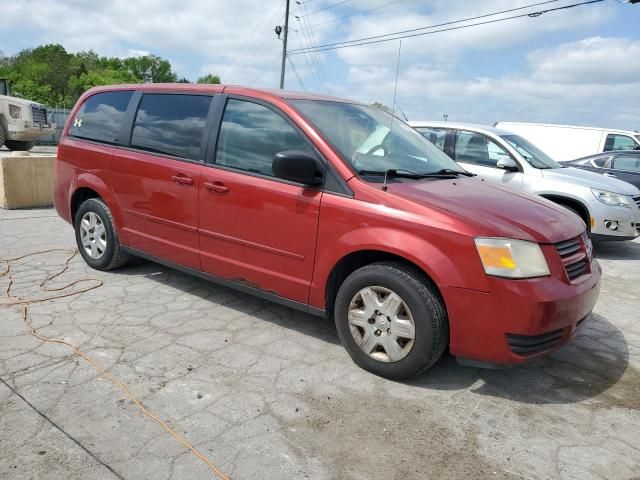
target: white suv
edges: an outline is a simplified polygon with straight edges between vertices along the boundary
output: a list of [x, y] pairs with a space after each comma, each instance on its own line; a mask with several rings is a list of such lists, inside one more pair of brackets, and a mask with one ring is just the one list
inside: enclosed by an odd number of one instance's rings
[[627, 182], [603, 176], [595, 173], [564, 166], [556, 162], [524, 138], [505, 130], [479, 125], [445, 122], [411, 121], [410, 125], [466, 169], [488, 180], [542, 196], [571, 210], [582, 218], [594, 239], [613, 240], [630, 240], [640, 236], [640, 190]]

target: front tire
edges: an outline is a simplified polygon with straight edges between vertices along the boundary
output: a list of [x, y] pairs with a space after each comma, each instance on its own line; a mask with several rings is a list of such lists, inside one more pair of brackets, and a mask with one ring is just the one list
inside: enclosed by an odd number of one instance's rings
[[14, 151], [28, 151], [32, 149], [35, 145], [35, 140], [29, 141], [5, 140], [5, 144], [8, 149]]
[[97, 270], [110, 270], [123, 266], [130, 259], [130, 255], [122, 250], [110, 210], [106, 204], [99, 198], [90, 198], [81, 204], [75, 216], [74, 224], [77, 246], [83, 258], [88, 265]]
[[7, 132], [3, 124], [1, 122], [0, 125], [0, 149], [4, 145], [7, 137]]
[[337, 331], [342, 344], [358, 366], [377, 375], [391, 379], [402, 379], [418, 374], [432, 366], [442, 355], [448, 343], [449, 330], [446, 312], [437, 290], [418, 272], [401, 264], [384, 262], [366, 266], [350, 274], [341, 285], [336, 298], [334, 311]]

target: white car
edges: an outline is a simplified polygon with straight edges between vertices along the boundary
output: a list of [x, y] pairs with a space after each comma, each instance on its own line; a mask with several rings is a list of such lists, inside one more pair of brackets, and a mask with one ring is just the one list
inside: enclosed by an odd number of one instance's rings
[[615, 240], [630, 240], [640, 236], [640, 190], [627, 182], [586, 171], [560, 165], [530, 142], [520, 136], [508, 131], [486, 126], [460, 123], [444, 122], [412, 121], [408, 123], [467, 170], [485, 179], [544, 197], [571, 210], [582, 218], [594, 239]]
[[493, 126], [517, 134], [531, 142], [555, 160], [561, 162], [575, 159], [598, 153], [619, 150], [640, 150], [640, 132], [599, 128], [583, 127], [579, 126], [512, 122], [498, 122]]

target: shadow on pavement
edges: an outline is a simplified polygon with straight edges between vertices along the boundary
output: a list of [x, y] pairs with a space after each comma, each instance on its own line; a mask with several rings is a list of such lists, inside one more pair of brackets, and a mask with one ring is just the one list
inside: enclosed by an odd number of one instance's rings
[[597, 259], [610, 260], [640, 259], [640, 244], [632, 241], [601, 241], [597, 242], [594, 242], [595, 255]]
[[[572, 341], [551, 355], [534, 360], [524, 365], [495, 370], [475, 368], [459, 365], [454, 357], [446, 355], [433, 367], [422, 375], [402, 383], [420, 388], [443, 390], [459, 390], [472, 388], [474, 393], [508, 399], [518, 402], [536, 404], [566, 404], [579, 402], [602, 394], [618, 383], [629, 368], [625, 384], [629, 384], [628, 390], [616, 392], [615, 398], [608, 399], [613, 403], [631, 408], [640, 408], [640, 372], [629, 366], [629, 348], [622, 332], [601, 315], [593, 314], [581, 327]], [[227, 307], [328, 343], [339, 344], [333, 320], [303, 313], [216, 285], [155, 263], [140, 260], [131, 266], [112, 272], [125, 275], [140, 275], [208, 300], [218, 306], [221, 295], [228, 299], [223, 304]], [[230, 292], [233, 300], [228, 300]]]
[[[480, 385], [472, 391], [477, 394], [499, 397], [524, 403], [539, 404], [563, 404], [576, 403], [603, 394], [613, 387], [619, 387], [612, 398], [602, 398], [614, 404], [634, 408], [640, 406], [638, 387], [640, 372], [629, 365], [629, 349], [622, 332], [601, 315], [593, 314], [582, 326], [572, 341], [552, 354], [532, 361], [526, 364], [497, 370], [463, 367], [451, 356], [444, 357], [427, 373], [406, 383], [424, 388], [441, 389], [457, 389], [470, 388], [480, 380]], [[626, 371], [627, 375], [624, 385], [617, 385]]]

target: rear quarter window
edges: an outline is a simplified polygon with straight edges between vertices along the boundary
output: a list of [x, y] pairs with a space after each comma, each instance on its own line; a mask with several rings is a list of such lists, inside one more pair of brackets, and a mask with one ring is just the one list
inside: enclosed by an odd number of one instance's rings
[[68, 136], [96, 141], [103, 143], [117, 143], [120, 131], [130, 99], [134, 91], [116, 91], [110, 92], [98, 93], [88, 98], [77, 112], [69, 129]]

